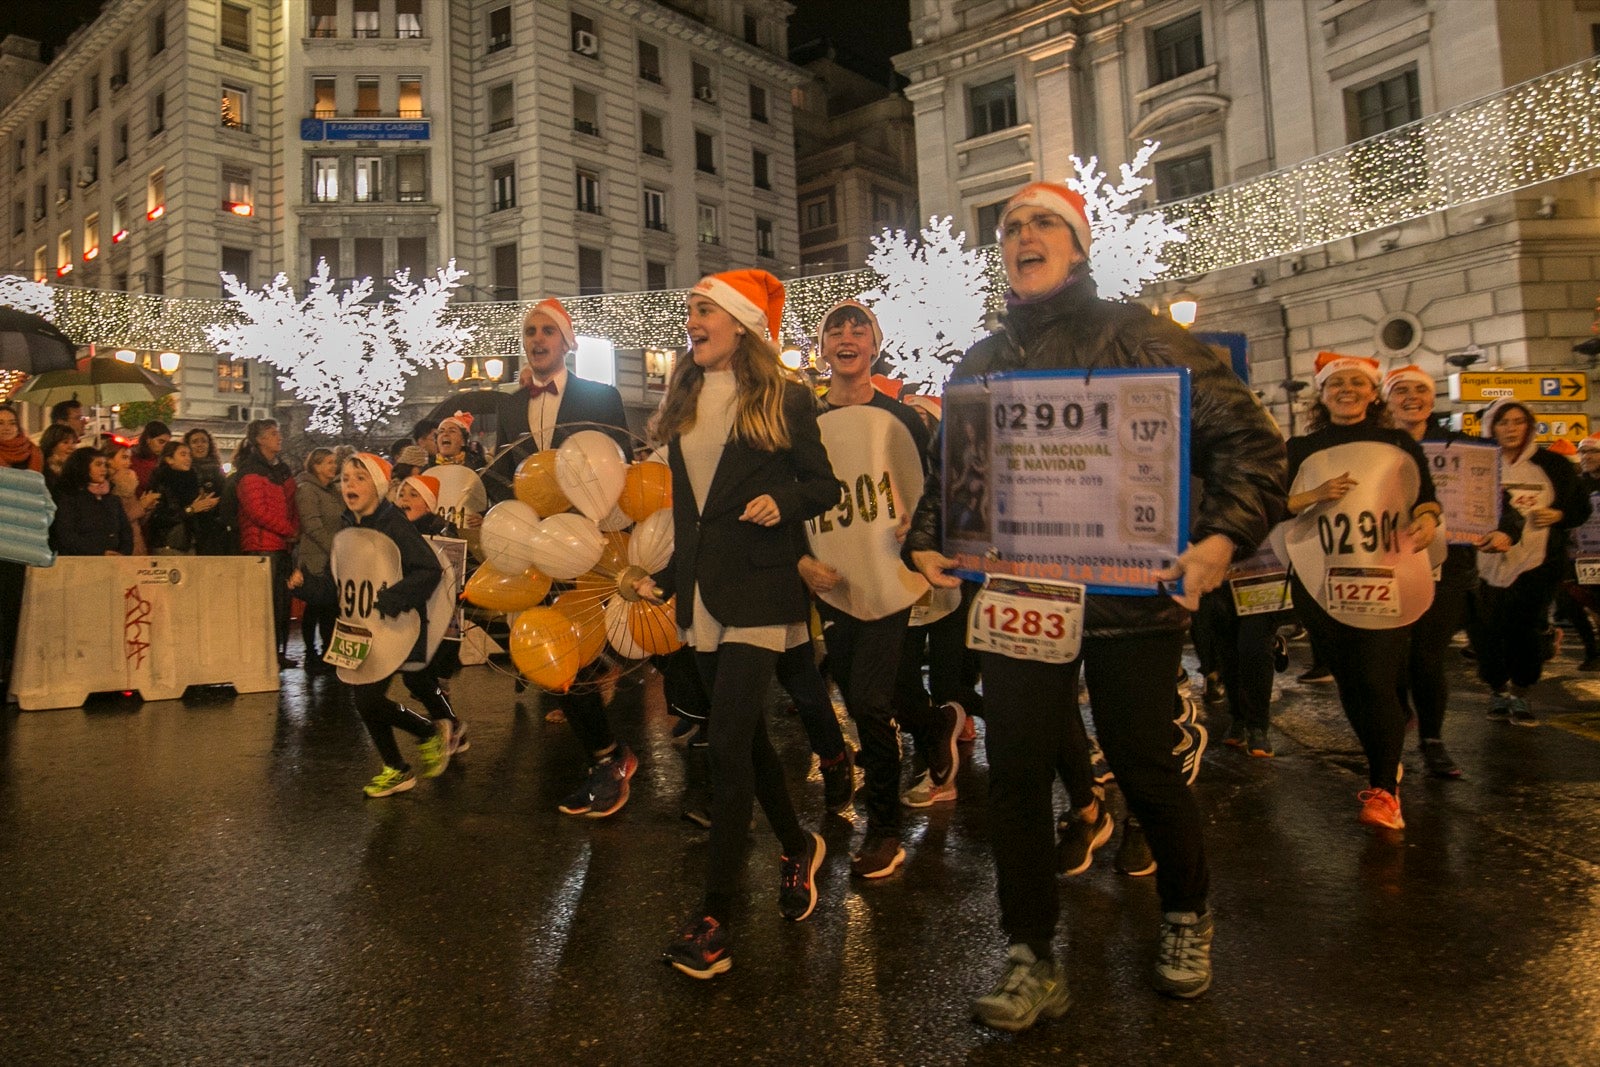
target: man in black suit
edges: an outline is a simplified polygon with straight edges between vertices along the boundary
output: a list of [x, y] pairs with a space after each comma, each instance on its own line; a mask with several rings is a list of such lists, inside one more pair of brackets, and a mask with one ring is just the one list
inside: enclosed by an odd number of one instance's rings
[[[601, 429], [610, 434], [631, 459], [632, 450], [623, 403], [616, 387], [580, 378], [566, 369], [565, 358], [578, 347], [572, 321], [561, 301], [548, 297], [529, 310], [523, 322], [522, 341], [526, 361], [521, 388], [501, 401], [497, 424], [497, 448], [506, 449], [483, 474], [489, 497], [496, 502], [513, 498], [512, 481], [517, 465], [535, 452], [557, 447], [576, 429]], [[557, 704], [593, 761], [585, 780], [559, 804], [560, 812], [597, 819], [612, 815], [628, 802], [629, 782], [639, 763], [629, 747], [617, 741], [610, 728], [604, 704], [594, 684], [598, 675], [587, 667], [578, 680], [583, 691], [558, 697]]]

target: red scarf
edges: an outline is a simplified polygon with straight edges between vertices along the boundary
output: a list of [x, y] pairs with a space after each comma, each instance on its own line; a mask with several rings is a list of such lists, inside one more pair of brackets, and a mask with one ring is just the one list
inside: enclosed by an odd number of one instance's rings
[[0, 442], [0, 463], [15, 469], [27, 469], [38, 472], [43, 470], [43, 456], [37, 446], [25, 435], [19, 431], [16, 436], [6, 441]]

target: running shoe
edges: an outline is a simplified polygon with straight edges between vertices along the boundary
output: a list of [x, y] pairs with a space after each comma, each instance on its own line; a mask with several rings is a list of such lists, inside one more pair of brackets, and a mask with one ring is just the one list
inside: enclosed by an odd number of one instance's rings
[[1202, 757], [1208, 742], [1208, 733], [1205, 726], [1199, 723], [1179, 723], [1178, 728], [1181, 735], [1180, 740], [1173, 750], [1173, 755], [1181, 758], [1181, 772], [1187, 785], [1193, 785], [1200, 771]]
[[1432, 777], [1447, 779], [1461, 778], [1462, 770], [1451, 757], [1440, 739], [1421, 739], [1421, 751], [1427, 772]]
[[935, 785], [953, 781], [959, 766], [959, 738], [966, 717], [961, 705], [951, 702], [939, 706], [936, 711], [945, 719], [928, 756], [930, 775]]
[[467, 724], [458, 718], [452, 721], [450, 739], [450, 750], [452, 756], [465, 752], [471, 748], [471, 742], [467, 735]]
[[954, 802], [957, 798], [957, 786], [953, 778], [935, 787], [928, 772], [923, 772], [915, 778], [910, 788], [901, 794], [901, 801], [904, 806], [917, 809], [926, 808], [938, 803]]
[[1329, 669], [1319, 664], [1313, 664], [1313, 666], [1298, 676], [1297, 680], [1304, 684], [1325, 684], [1333, 681], [1333, 675]]
[[1241, 720], [1236, 719], [1231, 723], [1227, 733], [1224, 738], [1224, 744], [1230, 747], [1242, 749], [1246, 748], [1249, 734], [1249, 730]]
[[1121, 841], [1114, 859], [1115, 870], [1130, 877], [1144, 877], [1154, 873], [1157, 865], [1141, 827], [1136, 820], [1129, 818], [1124, 823]]
[[966, 711], [964, 706], [955, 702], [951, 702], [955, 706], [961, 708], [964, 716], [958, 739], [960, 743], [966, 744], [975, 743], [977, 736], [976, 725], [976, 717], [971, 713]]
[[1199, 721], [1203, 717], [1200, 704], [1194, 697], [1191, 683], [1186, 672], [1180, 672], [1176, 685], [1175, 711], [1174, 716], [1176, 722], [1182, 723]]
[[1039, 960], [1026, 944], [1016, 944], [1009, 947], [1003, 974], [992, 992], [973, 1001], [974, 1018], [985, 1026], [1010, 1032], [1026, 1031], [1042, 1017], [1060, 1018], [1071, 1004], [1063, 967], [1055, 959]]
[[1402, 830], [1405, 826], [1398, 796], [1384, 789], [1374, 788], [1361, 791], [1357, 797], [1363, 803], [1358, 818], [1361, 823], [1387, 829]]
[[825, 764], [820, 767], [824, 785], [825, 807], [830, 814], [842, 814], [850, 809], [856, 789], [855, 758], [851, 746], [847, 743], [841, 756], [831, 764]]
[[731, 969], [733, 963], [730, 948], [730, 939], [725, 927], [710, 916], [702, 916], [686, 924], [663, 952], [663, 961], [686, 975], [703, 980], [712, 978]]
[[1191, 912], [1165, 912], [1161, 923], [1154, 977], [1155, 989], [1167, 995], [1184, 999], [1197, 997], [1208, 989], [1212, 981], [1211, 952], [1214, 930], [1211, 915]]
[[1511, 724], [1526, 727], [1534, 727], [1539, 725], [1539, 721], [1532, 712], [1529, 702], [1524, 698], [1517, 696], [1510, 697], [1509, 720]]
[[852, 857], [852, 874], [863, 879], [879, 879], [893, 874], [905, 860], [906, 854], [897, 835], [882, 833], [869, 830], [860, 849]]
[[1506, 693], [1494, 693], [1487, 714], [1487, 718], [1493, 721], [1509, 721], [1512, 705], [1512, 697]]
[[1208, 713], [1216, 713], [1226, 709], [1227, 695], [1225, 686], [1218, 672], [1210, 672], [1204, 678], [1205, 684], [1203, 698], [1204, 706]]
[[448, 743], [448, 736], [443, 727], [436, 725], [434, 733], [420, 742], [418, 748], [418, 753], [421, 764], [421, 778], [435, 778], [442, 774], [448, 765], [450, 754]]
[[1267, 729], [1252, 728], [1248, 732], [1248, 739], [1246, 745], [1246, 750], [1251, 757], [1262, 758], [1270, 758], [1276, 755]]
[[1096, 818], [1086, 822], [1075, 812], [1058, 821], [1058, 841], [1056, 851], [1058, 875], [1070, 877], [1083, 873], [1091, 866], [1095, 851], [1105, 845], [1112, 835], [1114, 827], [1112, 818], [1104, 803], [1096, 804]]
[[592, 770], [588, 783], [589, 799], [588, 808], [582, 814], [590, 818], [604, 818], [616, 813], [628, 802], [630, 790], [629, 782], [638, 768], [638, 760], [627, 745], [619, 743], [611, 756], [598, 762]]
[[822, 838], [814, 833], [809, 833], [810, 843], [806, 853], [792, 858], [786, 856], [780, 857], [780, 876], [779, 899], [780, 911], [784, 918], [794, 922], [802, 921], [813, 912], [816, 902], [815, 873], [820, 866], [826, 853], [826, 846]]
[[416, 777], [410, 769], [400, 769], [385, 765], [377, 776], [363, 787], [363, 792], [370, 798], [379, 798], [412, 789], [416, 783]]

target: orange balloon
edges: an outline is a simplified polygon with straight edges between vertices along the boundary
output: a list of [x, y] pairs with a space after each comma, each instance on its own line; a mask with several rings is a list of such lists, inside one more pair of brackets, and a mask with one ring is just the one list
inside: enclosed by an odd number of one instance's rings
[[676, 651], [683, 646], [675, 619], [675, 598], [669, 598], [665, 605], [657, 605], [641, 600], [629, 605], [628, 624], [629, 632], [637, 644], [651, 655], [665, 655]]
[[591, 573], [606, 575], [617, 575], [628, 565], [627, 556], [627, 548], [630, 535], [625, 530], [603, 533], [604, 542], [601, 558]]
[[581, 667], [578, 642], [570, 622], [565, 615], [551, 607], [535, 607], [522, 612], [515, 621], [510, 632], [510, 649], [512, 660], [522, 674], [541, 688], [558, 693], [567, 692]]
[[555, 470], [557, 451], [547, 450], [532, 455], [521, 462], [514, 475], [513, 486], [516, 497], [533, 508], [541, 519], [570, 510], [572, 506], [557, 482]]
[[624, 485], [618, 504], [622, 511], [636, 522], [641, 521], [654, 512], [671, 504], [671, 469], [665, 464], [652, 462], [640, 462], [629, 467], [626, 473]]
[[605, 634], [603, 604], [605, 598], [591, 589], [572, 589], [559, 595], [551, 606], [569, 620], [570, 627], [577, 640], [580, 665], [586, 665], [598, 657], [605, 645]]
[[470, 603], [494, 611], [522, 611], [540, 605], [551, 588], [552, 580], [533, 567], [517, 574], [505, 574], [486, 564], [482, 564], [465, 585], [465, 596]]

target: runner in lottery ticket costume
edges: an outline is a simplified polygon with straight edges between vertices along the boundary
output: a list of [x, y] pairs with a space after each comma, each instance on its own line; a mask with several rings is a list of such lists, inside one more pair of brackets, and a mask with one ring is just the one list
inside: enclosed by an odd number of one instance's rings
[[[1044, 664], [983, 652], [990, 817], [1002, 926], [1010, 944], [999, 984], [973, 1004], [976, 1017], [988, 1026], [1017, 1031], [1068, 1009], [1065, 971], [1051, 951], [1059, 914], [1052, 786], [1066, 716], [1076, 714], [1080, 668], [1092, 690], [1096, 732], [1131, 810], [1143, 825], [1158, 864], [1157, 886], [1163, 912], [1154, 980], [1158, 990], [1179, 997], [1197, 996], [1210, 986], [1212, 924], [1201, 815], [1172, 750], [1180, 739], [1172, 716], [1173, 688], [1191, 608], [1168, 596], [1091, 595], [1087, 607], [1081, 655], [1069, 664]], [[1232, 560], [1252, 553], [1284, 511], [1284, 444], [1255, 397], [1223, 361], [1173, 323], [1138, 306], [1098, 299], [1089, 268], [1090, 231], [1082, 198], [1065, 186], [1034, 182], [1010, 198], [999, 231], [1010, 290], [1002, 329], [970, 349], [954, 373], [957, 380], [1015, 369], [1188, 368], [1192, 376], [1191, 470], [1203, 483], [1187, 550], [1165, 578], [1183, 577], [1188, 604], [1220, 583]], [[930, 478], [906, 544], [914, 565], [934, 585], [950, 587], [952, 560], [941, 553], [941, 486], [938, 474]]]

